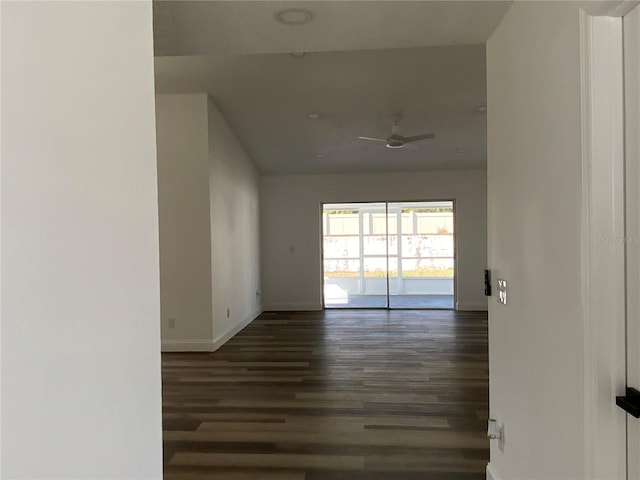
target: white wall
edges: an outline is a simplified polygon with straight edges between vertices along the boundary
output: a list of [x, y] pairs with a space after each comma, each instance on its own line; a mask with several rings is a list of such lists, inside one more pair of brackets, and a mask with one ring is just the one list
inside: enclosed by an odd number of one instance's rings
[[[214, 350], [261, 313], [260, 297], [256, 293], [260, 288], [259, 226], [257, 173], [252, 163], [210, 98], [205, 94], [157, 95], [161, 273], [163, 349], [173, 351]], [[169, 328], [170, 318], [175, 319], [175, 328]]]
[[159, 479], [162, 475], [158, 240], [151, 2], [28, 3], [2, 1], [2, 204], [1, 217], [2, 419], [2, 478], [43, 479]]
[[213, 282], [213, 303], [214, 341], [219, 345], [262, 312], [261, 298], [257, 293], [260, 289], [260, 251], [258, 177], [255, 167], [211, 99], [208, 102], [209, 142], [209, 175], [212, 252], [211, 267]]
[[570, 2], [515, 2], [487, 44], [488, 90], [488, 221], [489, 264], [494, 280], [501, 278], [508, 280], [508, 306], [499, 305], [493, 298], [489, 303], [490, 393], [490, 415], [505, 425], [504, 452], [494, 440], [491, 446], [491, 466], [497, 479], [584, 479], [583, 376], [581, 302], [581, 231], [581, 126], [579, 9]]
[[[213, 337], [212, 306], [210, 209], [209, 204], [208, 119], [206, 95], [156, 95], [159, 206], [162, 333], [162, 341], [184, 342], [202, 342], [207, 345], [211, 344]], [[170, 318], [174, 326], [170, 326]]]
[[487, 309], [483, 288], [483, 270], [486, 264], [486, 173], [480, 170], [457, 171], [373, 174], [321, 175], [299, 176], [266, 176], [261, 178], [261, 227], [263, 306], [265, 310], [289, 309], [320, 309], [322, 305], [321, 226], [321, 204], [345, 202], [431, 200], [456, 199], [457, 252], [458, 266], [457, 288], [459, 309]]

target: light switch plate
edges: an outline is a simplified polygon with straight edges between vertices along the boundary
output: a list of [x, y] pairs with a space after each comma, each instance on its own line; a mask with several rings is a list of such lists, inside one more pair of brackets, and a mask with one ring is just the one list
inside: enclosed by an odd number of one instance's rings
[[499, 279], [497, 280], [498, 286], [498, 292], [497, 301], [502, 304], [506, 305], [507, 303], [507, 281], [503, 279]]

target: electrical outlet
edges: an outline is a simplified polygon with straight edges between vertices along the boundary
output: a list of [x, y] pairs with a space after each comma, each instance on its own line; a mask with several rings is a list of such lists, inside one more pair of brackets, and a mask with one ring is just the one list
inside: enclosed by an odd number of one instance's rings
[[168, 328], [173, 329], [175, 328], [176, 324], [176, 319], [172, 317], [168, 319]]

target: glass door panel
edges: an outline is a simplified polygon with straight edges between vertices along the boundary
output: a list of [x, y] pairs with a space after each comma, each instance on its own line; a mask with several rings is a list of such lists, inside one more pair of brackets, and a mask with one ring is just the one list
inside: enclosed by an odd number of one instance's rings
[[326, 308], [387, 308], [387, 272], [386, 203], [350, 203], [348, 204], [323, 204], [323, 251], [324, 273], [324, 304]]
[[388, 204], [389, 218], [389, 225], [393, 224], [397, 225], [396, 235], [390, 235], [390, 241], [393, 236], [397, 245], [397, 256], [400, 260], [397, 269], [397, 280], [395, 288], [390, 288], [389, 308], [454, 308], [454, 260], [455, 256], [454, 227], [454, 206], [452, 201], [441, 202], [401, 202]]

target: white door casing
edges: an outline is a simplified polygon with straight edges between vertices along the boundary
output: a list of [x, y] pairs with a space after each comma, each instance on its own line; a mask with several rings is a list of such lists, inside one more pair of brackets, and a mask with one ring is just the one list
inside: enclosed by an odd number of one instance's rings
[[[626, 205], [626, 229], [624, 243], [626, 250], [627, 292], [627, 326], [626, 331], [627, 349], [626, 380], [627, 386], [640, 390], [640, 5], [623, 17], [624, 67], [625, 147]], [[640, 479], [640, 420], [627, 414], [627, 479]]]
[[624, 236], [624, 137], [622, 19], [611, 17], [594, 17], [583, 12], [581, 20], [582, 108], [583, 161], [582, 166], [582, 281], [584, 349], [584, 397], [585, 479], [599, 479], [622, 480], [626, 479], [626, 413], [615, 405], [615, 396], [625, 394], [625, 291], [624, 244], [619, 242]]
[[585, 479], [640, 479], [640, 422], [615, 405], [615, 396], [624, 395], [626, 386], [640, 388], [640, 6], [635, 8], [622, 17], [590, 16], [584, 12], [582, 17], [583, 167], [583, 287], [585, 390]]

